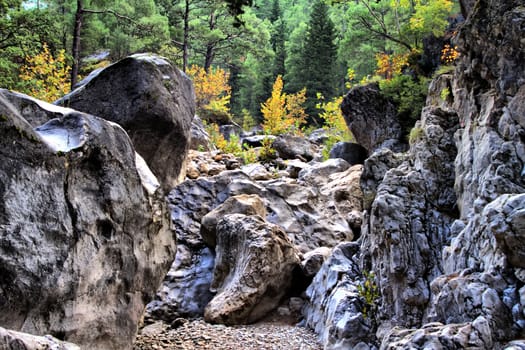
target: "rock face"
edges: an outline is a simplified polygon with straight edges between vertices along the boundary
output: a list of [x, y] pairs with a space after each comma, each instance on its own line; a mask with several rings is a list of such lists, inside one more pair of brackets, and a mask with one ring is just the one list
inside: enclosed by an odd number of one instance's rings
[[347, 242], [335, 247], [332, 254], [316, 275], [306, 292], [309, 301], [304, 308], [305, 320], [307, 326], [315, 330], [325, 348], [332, 349], [361, 349], [363, 345], [374, 341], [374, 326], [370, 311], [367, 318], [362, 312], [364, 305], [361, 294], [357, 286], [363, 282], [359, 266], [359, 244]]
[[189, 78], [161, 57], [145, 54], [138, 54], [126, 58], [101, 70], [78, 88], [58, 101], [57, 104], [95, 115], [119, 124], [127, 131], [137, 152], [144, 158], [167, 192], [184, 179], [185, 173], [183, 165], [190, 145], [190, 130], [195, 111], [195, 102], [193, 86]]
[[7, 330], [0, 327], [0, 349], [5, 350], [78, 350], [81, 348], [74, 344], [61, 341], [51, 336], [36, 336], [29, 334]]
[[148, 313], [153, 316], [170, 322], [180, 316], [201, 317], [207, 304], [213, 296], [209, 291], [212, 278], [213, 256], [201, 235], [202, 226], [209, 226], [204, 216], [216, 209], [221, 212], [220, 206], [231, 198], [241, 195], [251, 198], [260, 198], [265, 208], [252, 211], [239, 211], [243, 213], [263, 215], [265, 210], [265, 219], [271, 223], [281, 226], [295, 247], [302, 253], [321, 247], [332, 247], [343, 241], [351, 240], [354, 236], [352, 229], [361, 210], [361, 193], [359, 182], [362, 166], [351, 167], [345, 161], [333, 159], [327, 162], [304, 165], [317, 170], [305, 171], [302, 179], [279, 178], [266, 181], [257, 181], [241, 171], [225, 171], [213, 177], [202, 177], [195, 180], [188, 180], [177, 186], [169, 195], [173, 222], [178, 235], [178, 249], [177, 258], [157, 296], [156, 300], [148, 305]]
[[248, 216], [241, 214], [231, 214], [224, 216], [217, 224], [217, 240], [215, 265], [211, 290], [217, 293], [205, 308], [204, 319], [209, 322], [227, 324], [242, 324], [254, 322], [265, 316], [268, 312], [277, 307], [290, 286], [292, 281], [292, 272], [299, 263], [298, 253], [283, 230], [279, 226], [266, 222], [260, 216]]
[[[468, 16], [456, 39], [461, 55], [454, 75], [442, 75], [431, 83], [426, 107], [415, 127], [416, 135], [407, 154], [398, 157], [389, 151], [379, 151], [365, 162], [362, 180], [366, 209], [362, 230], [359, 270], [375, 272], [374, 282], [380, 292], [376, 305], [377, 340], [366, 342], [370, 347], [380, 344], [380, 349], [415, 348], [452, 349], [464, 348], [489, 349], [518, 349], [524, 347], [521, 339], [525, 333], [525, 279], [523, 258], [525, 250], [522, 237], [525, 233], [525, 170], [524, 114], [525, 78], [523, 28], [525, 24], [525, 14], [522, 1], [477, 0], [460, 2]], [[319, 320], [327, 319], [328, 309], [316, 311]], [[447, 87], [451, 93], [447, 99], [440, 98], [440, 92]], [[346, 278], [351, 280], [356, 273], [350, 268]], [[361, 311], [355, 311], [352, 317], [358, 317]]]
[[175, 250], [174, 234], [170, 230], [162, 192], [151, 173], [136, 156], [129, 137], [120, 126], [89, 115], [26, 98], [42, 114], [49, 113], [48, 118], [60, 116], [34, 129], [7, 100], [11, 98], [19, 103], [20, 96], [3, 91], [0, 106], [0, 149], [0, 268], [0, 326], [33, 334], [50, 334], [62, 340], [71, 341], [86, 349], [130, 349], [146, 302], [161, 282], [173, 259]]
[[393, 102], [381, 95], [378, 84], [375, 83], [364, 86], [359, 86], [352, 88], [344, 98], [341, 107], [345, 121], [355, 138], [357, 142], [367, 150], [369, 155], [382, 148], [388, 148], [396, 152], [405, 151], [407, 147], [406, 143], [402, 139], [403, 130], [397, 116], [396, 108]]

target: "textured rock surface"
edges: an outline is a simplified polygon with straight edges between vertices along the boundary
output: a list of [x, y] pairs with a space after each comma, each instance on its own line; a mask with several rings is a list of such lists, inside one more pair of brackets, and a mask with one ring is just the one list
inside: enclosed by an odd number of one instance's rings
[[387, 171], [377, 190], [372, 206], [365, 216], [365, 223], [362, 228], [363, 247], [368, 247], [362, 256], [364, 270], [374, 269], [379, 287], [382, 292], [382, 299], [378, 317], [386, 321], [412, 327], [420, 324], [424, 309], [431, 297], [427, 282], [441, 274], [440, 251], [450, 234], [450, 226], [457, 216], [454, 187], [454, 161], [456, 154], [453, 136], [457, 128], [457, 116], [441, 109], [427, 108], [423, 113], [421, 123], [417, 126], [423, 130], [418, 140], [414, 142], [408, 154], [409, 159], [397, 167]]
[[155, 191], [155, 180], [146, 168], [138, 169], [134, 150], [128, 136], [120, 126], [95, 117], [44, 103], [40, 104], [42, 113], [51, 108], [50, 114], [62, 116], [34, 129], [4, 100], [0, 105], [0, 149], [0, 277], [0, 326], [33, 334], [49, 334], [90, 349], [130, 349], [147, 300], [152, 298], [173, 260], [175, 249], [174, 234], [170, 231], [162, 192]]
[[232, 324], [243, 324], [255, 322], [265, 316], [268, 312], [277, 307], [290, 286], [292, 281], [292, 272], [299, 263], [298, 253], [284, 231], [278, 226], [267, 222], [259, 216], [248, 216], [241, 214], [230, 214], [223, 217], [217, 225], [217, 241], [215, 265], [211, 290], [218, 292], [206, 307], [204, 315], [206, 321], [213, 323]]
[[308, 140], [301, 137], [289, 135], [279, 135], [273, 142], [272, 146], [277, 152], [279, 156], [284, 159], [299, 159], [309, 161], [316, 157], [317, 153], [316, 145], [312, 143]]
[[51, 336], [35, 336], [30, 334], [12, 331], [0, 327], [0, 349], [5, 350], [80, 350], [80, 347], [74, 344], [61, 341]]
[[190, 150], [211, 151], [214, 147], [210, 141], [210, 137], [203, 124], [202, 120], [196, 114], [192, 121], [190, 132]]
[[365, 317], [362, 312], [364, 305], [362, 298], [357, 286], [361, 284], [363, 279], [360, 271], [358, 257], [359, 247], [358, 243], [343, 243], [334, 248], [333, 253], [321, 268], [306, 291], [308, 301], [304, 309], [306, 325], [315, 330], [326, 349], [351, 349], [368, 346], [364, 349], [370, 349], [369, 345], [363, 345], [372, 343], [374, 338], [374, 327], [371, 316]]
[[137, 152], [144, 158], [167, 192], [185, 178], [184, 163], [190, 143], [190, 130], [195, 111], [195, 100], [192, 82], [188, 77], [161, 57], [147, 54], [138, 54], [126, 58], [101, 70], [86, 83], [61, 99], [56, 103], [84, 112], [92, 114], [117, 123], [127, 131]]
[[337, 142], [330, 151], [329, 156], [331, 158], [340, 158], [345, 160], [351, 165], [359, 164], [363, 164], [367, 156], [367, 150], [360, 145], [356, 143], [348, 142]]
[[[361, 192], [359, 186], [359, 178], [363, 167], [359, 166], [351, 167], [343, 160], [332, 160], [327, 163], [338, 162], [346, 163], [342, 168], [332, 168], [346, 171], [331, 174], [325, 169], [316, 176], [311, 175], [309, 183], [288, 178], [280, 178], [267, 181], [256, 181], [241, 171], [226, 171], [217, 176], [188, 180], [176, 187], [169, 195], [171, 206], [173, 223], [177, 232], [178, 244], [177, 258], [155, 301], [148, 305], [148, 313], [171, 322], [177, 317], [184, 316], [198, 317], [202, 316], [204, 308], [212, 296], [208, 291], [212, 277], [210, 263], [214, 258], [204, 243], [200, 234], [202, 218], [229, 198], [238, 195], [256, 195], [261, 198], [266, 208], [266, 220], [283, 227], [288, 236], [303, 254], [318, 247], [332, 247], [343, 241], [351, 240], [354, 236], [349, 224], [355, 223], [355, 217], [347, 213], [361, 211]], [[187, 258], [178, 259], [183, 256]]]
[[382, 148], [389, 148], [397, 152], [406, 150], [407, 145], [402, 139], [402, 128], [397, 117], [397, 113], [393, 102], [381, 95], [379, 89], [378, 85], [374, 83], [364, 86], [358, 86], [353, 88], [344, 98], [341, 107], [345, 121], [355, 138], [358, 144], [362, 146], [371, 154]]
[[[378, 152], [365, 162], [362, 180], [366, 211], [362, 230], [359, 268], [363, 271], [374, 271], [380, 297], [377, 303], [377, 340], [368, 345], [380, 343], [382, 349], [452, 349], [469, 348], [482, 349], [521, 349], [523, 336], [525, 332], [525, 297], [523, 259], [525, 248], [522, 237], [525, 231], [524, 193], [525, 133], [523, 116], [525, 88], [525, 44], [523, 37], [525, 14], [522, 1], [477, 0], [461, 2], [464, 11], [471, 11], [458, 36], [457, 42], [461, 55], [454, 75], [442, 75], [433, 81], [421, 121], [416, 124], [416, 136], [407, 155], [399, 157], [388, 151]], [[447, 99], [440, 98], [440, 92], [447, 87], [451, 93]], [[349, 268], [348, 279], [354, 277], [353, 270]]]
[[266, 217], [266, 209], [264, 203], [261, 198], [256, 195], [250, 195], [242, 194], [236, 196], [230, 197], [223, 203], [219, 206], [204, 216], [201, 221], [200, 232], [204, 242], [209, 246], [215, 248], [216, 244], [216, 230], [217, 224], [226, 214], [231, 214], [257, 215], [263, 218]]

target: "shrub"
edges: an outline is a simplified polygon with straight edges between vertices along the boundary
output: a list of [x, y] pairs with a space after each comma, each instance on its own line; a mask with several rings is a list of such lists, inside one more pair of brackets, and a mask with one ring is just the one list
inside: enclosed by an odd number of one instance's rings
[[398, 75], [389, 80], [383, 80], [378, 83], [383, 94], [393, 100], [397, 108], [398, 118], [406, 135], [418, 119], [425, 104], [428, 88], [429, 79], [422, 77], [415, 79], [407, 75]]
[[275, 135], [289, 133], [296, 134], [300, 133], [300, 128], [305, 122], [307, 116], [303, 106], [306, 100], [306, 90], [304, 89], [294, 94], [287, 94], [282, 92], [283, 88], [283, 81], [280, 75], [276, 79], [273, 86], [271, 95], [266, 102], [261, 105], [261, 110], [264, 120], [262, 126], [265, 133]]
[[20, 79], [24, 82], [21, 91], [42, 100], [50, 102], [54, 101], [66, 94], [69, 90], [70, 67], [66, 63], [65, 50], [60, 50], [54, 57], [45, 42], [40, 53], [32, 57], [26, 57], [26, 64], [20, 68]]

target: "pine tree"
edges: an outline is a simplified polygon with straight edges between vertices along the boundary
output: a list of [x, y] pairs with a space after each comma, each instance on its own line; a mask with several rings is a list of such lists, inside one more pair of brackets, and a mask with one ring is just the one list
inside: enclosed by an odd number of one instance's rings
[[303, 56], [304, 67], [303, 68], [303, 78], [307, 91], [307, 110], [308, 114], [312, 119], [309, 121], [319, 125], [321, 122], [317, 117], [318, 111], [315, 107], [316, 103], [316, 97], [318, 93], [322, 94], [325, 98], [330, 99], [334, 96], [336, 80], [334, 76], [337, 49], [334, 43], [335, 37], [335, 32], [334, 25], [328, 14], [328, 7], [324, 1], [317, 0], [313, 7], [308, 26], [305, 42]]

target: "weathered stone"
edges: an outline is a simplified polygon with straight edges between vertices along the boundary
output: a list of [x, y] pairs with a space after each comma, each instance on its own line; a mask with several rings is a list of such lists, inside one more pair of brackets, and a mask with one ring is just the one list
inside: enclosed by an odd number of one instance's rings
[[5, 350], [80, 350], [80, 347], [72, 343], [64, 342], [51, 336], [37, 336], [5, 329], [0, 327], [0, 349]]
[[363, 278], [360, 271], [358, 259], [359, 245], [355, 243], [343, 243], [334, 248], [333, 253], [321, 268], [306, 291], [308, 300], [305, 306], [304, 313], [307, 326], [315, 330], [319, 335], [321, 342], [326, 349], [352, 349], [360, 343], [367, 343], [373, 345], [375, 341], [373, 323], [373, 314], [369, 311], [368, 317], [363, 314], [365, 304], [357, 286], [362, 284]]
[[317, 273], [325, 261], [330, 255], [333, 249], [326, 247], [320, 247], [315, 249], [304, 254], [301, 263], [301, 267], [303, 272], [306, 277], [314, 277]]
[[328, 133], [326, 129], [322, 128], [312, 131], [308, 136], [308, 140], [318, 145], [323, 145], [323, 144], [327, 139], [328, 141]]
[[206, 307], [204, 315], [206, 321], [214, 323], [233, 324], [251, 323], [265, 316], [267, 312], [277, 307], [281, 299], [286, 293], [291, 284], [293, 270], [299, 263], [297, 252], [283, 230], [276, 225], [271, 224], [256, 216], [247, 216], [240, 214], [232, 214], [222, 217], [217, 226], [217, 241], [214, 274], [211, 290], [218, 292]]
[[144, 158], [167, 192], [185, 178], [184, 163], [189, 148], [191, 123], [195, 113], [195, 100], [192, 82], [189, 78], [162, 57], [146, 54], [136, 54], [109, 66], [99, 72], [87, 82], [61, 99], [56, 103], [84, 112], [92, 114], [117, 123], [127, 131], [137, 152]]
[[341, 107], [345, 121], [355, 138], [357, 142], [367, 150], [368, 154], [372, 154], [376, 151], [382, 148], [388, 148], [396, 152], [405, 151], [408, 147], [402, 138], [403, 132], [401, 125], [397, 117], [397, 113], [396, 108], [391, 100], [382, 95], [377, 84], [373, 83], [365, 86], [357, 86], [351, 89], [348, 94], [344, 97]]
[[237, 125], [229, 124], [225, 124], [227, 125], [221, 125], [219, 128], [220, 133], [222, 134], [225, 139], [225, 140], [229, 141], [231, 138], [233, 134], [237, 137], [239, 137], [242, 132], [242, 128]]
[[0, 149], [0, 250], [0, 326], [33, 334], [48, 334], [73, 342], [86, 349], [130, 349], [147, 300], [154, 295], [173, 259], [175, 251], [174, 233], [170, 231], [163, 195], [151, 173], [136, 155], [128, 136], [119, 125], [82, 113], [32, 100], [31, 104], [40, 106], [40, 113], [46, 113], [49, 106], [51, 116], [60, 116], [34, 129], [17, 113], [15, 108], [4, 99], [13, 96], [4, 91], [0, 106]]
[[258, 215], [262, 218], [266, 217], [266, 209], [264, 203], [260, 197], [256, 195], [251, 195], [241, 194], [236, 196], [230, 197], [220, 205], [203, 217], [201, 221], [200, 232], [204, 242], [210, 247], [215, 248], [216, 244], [216, 228], [217, 224], [225, 215], [230, 214]]
[[192, 121], [190, 132], [190, 150], [206, 151], [210, 151], [214, 149], [214, 147], [210, 141], [210, 137], [204, 126], [202, 120], [196, 114]]
[[316, 157], [317, 151], [315, 145], [306, 139], [297, 136], [287, 135], [279, 135], [272, 144], [272, 146], [277, 152], [279, 156], [284, 159], [299, 159], [305, 161], [310, 161]]
[[249, 176], [254, 180], [269, 180], [273, 178], [273, 174], [269, 172], [265, 166], [259, 163], [252, 163], [254, 164], [249, 164], [241, 167], [241, 171], [248, 175]]
[[331, 158], [340, 158], [345, 160], [351, 165], [359, 164], [363, 164], [367, 156], [367, 150], [358, 144], [350, 142], [337, 142], [330, 151], [329, 156]]
[[431, 323], [426, 325], [419, 329], [405, 329], [398, 327], [393, 328], [386, 336], [381, 344], [380, 350], [409, 349], [469, 349], [490, 350], [495, 349], [493, 340], [490, 333], [490, 328], [487, 321], [483, 317], [479, 317], [471, 323], [459, 323], [451, 324]]
[[350, 168], [350, 164], [342, 159], [337, 158], [335, 159], [330, 159], [324, 162], [318, 163], [317, 162], [307, 167], [300, 171], [298, 175], [298, 179], [306, 182], [312, 184], [317, 184], [326, 183], [329, 175], [334, 174], [332, 173], [342, 172]]
[[255, 135], [251, 136], [243, 137], [241, 142], [243, 147], [245, 148], [250, 147], [259, 147], [263, 146], [263, 142], [265, 139], [269, 139], [272, 143], [276, 138], [276, 137], [272, 135]]

